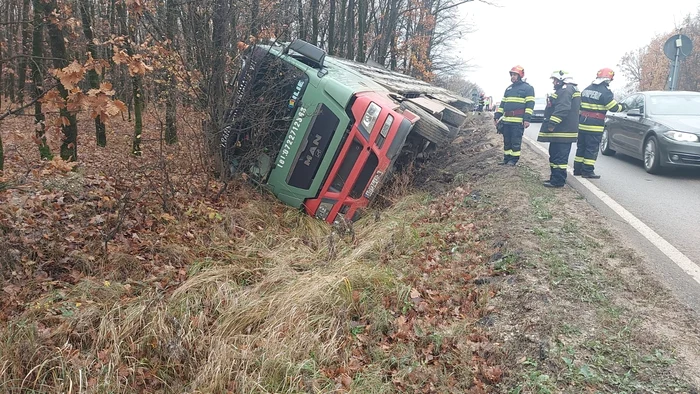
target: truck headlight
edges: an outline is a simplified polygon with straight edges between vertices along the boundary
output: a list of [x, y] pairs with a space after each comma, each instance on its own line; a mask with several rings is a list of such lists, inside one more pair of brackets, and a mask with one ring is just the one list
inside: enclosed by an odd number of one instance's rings
[[385, 138], [386, 138], [387, 135], [390, 128], [393, 123], [394, 118], [390, 115], [388, 115], [380, 131], [380, 135]]
[[364, 127], [367, 132], [371, 134], [373, 128], [376, 122], [381, 110], [380, 106], [373, 102], [371, 102], [364, 114], [361, 121], [361, 125]]
[[392, 124], [394, 119], [392, 115], [388, 115], [383, 124], [378, 137], [376, 138], [375, 143], [380, 150], [382, 148], [388, 134], [388, 132]]
[[316, 213], [316, 218], [320, 219], [325, 221], [330, 213], [334, 205], [334, 202], [330, 202], [324, 201], [319, 206]]
[[684, 142], [696, 142], [700, 141], [698, 135], [692, 133], [670, 130], [672, 131], [667, 131], [662, 134], [667, 137], [675, 141]]

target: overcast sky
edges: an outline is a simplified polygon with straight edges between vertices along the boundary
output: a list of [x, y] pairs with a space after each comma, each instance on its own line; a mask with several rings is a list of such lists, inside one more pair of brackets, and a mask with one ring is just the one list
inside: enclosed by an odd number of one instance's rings
[[[538, 97], [552, 91], [552, 84], [548, 78], [553, 70], [562, 69], [571, 73], [583, 90], [594, 78], [597, 70], [607, 66], [618, 72], [616, 65], [625, 52], [646, 45], [656, 35], [670, 31], [680, 24], [686, 15], [696, 13], [700, 6], [699, 0], [492, 0], [498, 7], [476, 2], [463, 5], [460, 9], [467, 14], [474, 27], [475, 31], [467, 36], [464, 44], [459, 49], [463, 58], [468, 59], [473, 69], [466, 74], [466, 78], [476, 83], [497, 101], [501, 98], [506, 87], [510, 84], [508, 72], [517, 63], [524, 67], [528, 82], [532, 84]], [[621, 88], [625, 83], [619, 72], [610, 88]], [[700, 50], [700, 43], [694, 43], [694, 50]]]

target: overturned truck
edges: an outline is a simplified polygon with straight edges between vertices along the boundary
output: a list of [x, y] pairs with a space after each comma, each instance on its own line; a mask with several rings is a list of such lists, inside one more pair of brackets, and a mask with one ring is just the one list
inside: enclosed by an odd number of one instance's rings
[[230, 107], [226, 115], [221, 136], [221, 152], [226, 174], [245, 173], [248, 178], [262, 185], [286, 204], [302, 208], [309, 214], [330, 223], [345, 220], [356, 220], [375, 195], [401, 155], [409, 152], [414, 154], [449, 143], [457, 135], [466, 118], [465, 112], [472, 102], [449, 91], [410, 77], [378, 67], [329, 56], [321, 49], [300, 39], [285, 45], [249, 46], [243, 51]]

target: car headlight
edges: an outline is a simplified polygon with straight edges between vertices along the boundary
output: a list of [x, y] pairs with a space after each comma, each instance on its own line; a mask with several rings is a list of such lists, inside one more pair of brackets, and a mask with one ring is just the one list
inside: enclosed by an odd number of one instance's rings
[[376, 122], [381, 110], [380, 106], [373, 102], [371, 102], [364, 114], [361, 121], [361, 124], [369, 134], [372, 130]]
[[696, 134], [685, 132], [670, 130], [672, 131], [667, 131], [662, 134], [667, 137], [675, 141], [684, 142], [696, 142], [700, 141], [700, 138]]

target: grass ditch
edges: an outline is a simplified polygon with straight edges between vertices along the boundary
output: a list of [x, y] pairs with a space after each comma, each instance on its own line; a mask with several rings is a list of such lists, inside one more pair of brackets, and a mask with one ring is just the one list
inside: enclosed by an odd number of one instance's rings
[[[694, 369], [678, 346], [653, 328], [671, 320], [667, 310], [677, 306], [651, 279], [635, 273], [637, 255], [616, 245], [617, 241], [578, 195], [568, 190], [542, 189], [536, 163], [526, 157], [518, 168], [496, 167], [498, 143], [491, 142], [490, 125], [463, 137], [446, 156], [434, 158], [435, 169], [423, 168], [412, 187], [399, 175], [392, 195], [384, 196], [391, 208], [371, 213], [350, 228], [334, 228], [236, 184], [218, 200], [190, 194], [188, 200], [171, 200], [172, 211], [165, 212], [157, 199], [143, 198], [125, 218], [115, 214], [118, 193], [103, 195], [110, 185], [86, 168], [82, 177], [65, 181], [85, 184], [7, 198], [0, 212], [2, 279], [7, 308], [0, 317], [0, 393], [297, 393], [306, 392], [407, 393], [670, 393], [693, 393]], [[123, 220], [123, 230], [100, 252], [94, 240], [96, 225]], [[42, 221], [49, 205], [71, 213], [70, 220]], [[22, 201], [23, 209], [13, 209], [12, 201]], [[680, 336], [693, 334], [670, 326]]]

